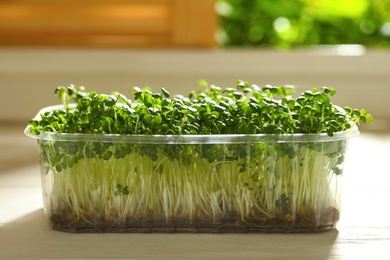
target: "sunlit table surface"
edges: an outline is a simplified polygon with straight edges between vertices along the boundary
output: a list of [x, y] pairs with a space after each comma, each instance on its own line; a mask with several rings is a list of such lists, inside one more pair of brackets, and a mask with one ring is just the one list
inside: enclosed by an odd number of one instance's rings
[[390, 159], [390, 132], [363, 132], [357, 137], [350, 140], [344, 176], [344, 188], [343, 205], [340, 222], [335, 230], [320, 233], [300, 234], [275, 234], [253, 233], [231, 234], [75, 234], [55, 231], [50, 228], [48, 220], [43, 213], [38, 158], [38, 149], [34, 140], [28, 138], [23, 135], [23, 126], [0, 126], [0, 241], [0, 259], [158, 259], [367, 259], [390, 259], [390, 171], [387, 164]]

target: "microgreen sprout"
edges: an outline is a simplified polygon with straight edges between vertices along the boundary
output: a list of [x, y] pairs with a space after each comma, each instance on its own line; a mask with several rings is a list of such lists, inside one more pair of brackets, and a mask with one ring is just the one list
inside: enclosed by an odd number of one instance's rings
[[[145, 227], [135, 222], [163, 219], [161, 227], [166, 227], [184, 219], [182, 227], [196, 227], [203, 222], [219, 227], [226, 221], [252, 228], [265, 229], [274, 227], [277, 220], [286, 228], [292, 225], [305, 229], [331, 226], [337, 221], [338, 209], [337, 198], [340, 191], [339, 179], [342, 175], [347, 142], [346, 138], [329, 139], [325, 142], [316, 141], [315, 136], [332, 136], [353, 130], [359, 123], [373, 123], [373, 117], [363, 109], [341, 108], [332, 104], [331, 99], [336, 93], [334, 89], [327, 87], [305, 91], [297, 97], [292, 97], [296, 89], [290, 86], [257, 86], [244, 81], [237, 81], [235, 87], [225, 89], [209, 84], [204, 80], [200, 82], [202, 90], [189, 92], [188, 96], [172, 95], [163, 87], [160, 92], [154, 92], [147, 88], [133, 88], [134, 101], [120, 93], [104, 94], [86, 91], [82, 86], [58, 87], [55, 92], [63, 104], [64, 109], [55, 109], [42, 113], [39, 118], [29, 121], [29, 133], [38, 138], [44, 186], [52, 197], [47, 202], [49, 212], [60, 226], [82, 225], [96, 229], [96, 219], [104, 219], [109, 225]], [[196, 135], [200, 138], [215, 135], [257, 137], [256, 141], [222, 142], [170, 142], [172, 136], [187, 136]], [[82, 135], [98, 136], [115, 134], [119, 137], [134, 136], [161, 136], [166, 139], [166, 143], [142, 142], [127, 142], [123, 139], [113, 140], [83, 140]], [[81, 138], [74, 140], [57, 140], [55, 134], [78, 134]], [[311, 134], [312, 138], [294, 142], [295, 134]], [[54, 133], [53, 137], [40, 139], [41, 133]], [[72, 216], [71, 220], [60, 218], [66, 211]]]
[[[243, 81], [238, 81], [235, 88], [229, 88], [225, 90], [213, 85], [209, 85], [204, 81], [200, 81], [204, 89], [190, 93], [189, 98], [178, 96], [172, 98], [169, 92], [163, 88], [160, 93], [154, 93], [147, 88], [143, 89], [137, 88], [133, 89], [135, 104], [123, 95], [117, 92], [110, 95], [85, 92], [84, 88], [71, 85], [67, 88], [61, 87], [56, 89], [57, 96], [63, 102], [65, 110], [59, 110], [45, 113], [40, 120], [30, 122], [32, 132], [37, 133], [41, 131], [68, 133], [125, 134], [169, 134], [173, 135], [194, 134], [259, 134], [266, 133], [283, 134], [306, 133], [327, 133], [330, 137], [336, 132], [347, 130], [360, 123], [373, 122], [373, 117], [364, 110], [352, 109], [348, 107], [341, 109], [331, 104], [330, 97], [337, 93], [333, 88], [325, 87], [320, 91], [314, 88], [293, 99], [291, 95], [295, 88], [280, 86], [272, 86], [268, 85], [261, 88]], [[72, 110], [68, 107], [71, 101], [77, 102], [77, 108]]]

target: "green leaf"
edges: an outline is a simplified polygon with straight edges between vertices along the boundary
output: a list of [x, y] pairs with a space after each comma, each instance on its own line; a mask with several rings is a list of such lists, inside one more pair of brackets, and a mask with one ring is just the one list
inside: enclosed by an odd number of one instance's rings
[[157, 115], [153, 117], [152, 122], [153, 124], [160, 125], [162, 122], [162, 117], [159, 115]]
[[162, 94], [164, 97], [169, 98], [170, 98], [170, 94], [165, 88], [161, 88]]
[[208, 84], [206, 80], [200, 80], [199, 79], [198, 84], [200, 87], [204, 87], [204, 88], [208, 87]]
[[366, 114], [367, 121], [371, 124], [375, 123], [374, 122], [374, 119], [372, 115], [370, 114]]

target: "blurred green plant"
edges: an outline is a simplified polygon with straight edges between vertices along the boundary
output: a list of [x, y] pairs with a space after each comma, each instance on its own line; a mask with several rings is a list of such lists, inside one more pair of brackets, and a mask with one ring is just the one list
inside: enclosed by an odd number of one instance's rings
[[359, 44], [369, 47], [390, 47], [390, 0], [298, 0], [294, 1], [288, 0], [217, 0], [216, 11], [220, 17], [220, 29], [218, 40], [222, 46], [266, 46], [285, 49], [318, 45], [349, 44]]

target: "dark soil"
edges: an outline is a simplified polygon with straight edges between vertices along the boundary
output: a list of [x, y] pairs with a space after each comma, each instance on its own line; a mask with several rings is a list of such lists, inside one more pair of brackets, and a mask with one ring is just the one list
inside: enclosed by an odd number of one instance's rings
[[82, 216], [77, 217], [73, 214], [67, 212], [59, 213], [51, 213], [50, 218], [53, 229], [62, 231], [78, 233], [149, 233], [153, 232], [164, 233], [172, 233], [176, 232], [191, 233], [231, 233], [254, 232], [282, 232], [286, 233], [293, 232], [318, 232], [333, 229], [339, 218], [339, 213], [338, 209], [332, 207], [327, 209], [316, 215], [314, 212], [310, 214], [297, 214], [294, 216], [289, 213], [273, 218], [269, 218], [263, 215], [254, 215], [243, 219], [236, 213], [232, 212], [222, 215], [217, 218], [211, 219], [203, 216], [179, 217], [168, 219], [154, 215], [150, 212], [141, 217], [136, 218], [132, 217], [128, 217], [125, 221], [121, 223], [115, 220], [115, 217], [100, 216], [96, 214], [86, 213]]

